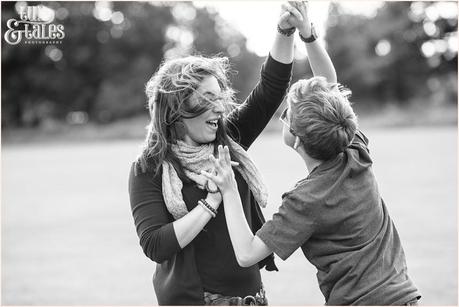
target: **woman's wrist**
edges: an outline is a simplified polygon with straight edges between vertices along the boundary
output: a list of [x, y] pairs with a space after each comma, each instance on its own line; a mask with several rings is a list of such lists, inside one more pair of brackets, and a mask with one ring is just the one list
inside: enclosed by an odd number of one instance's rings
[[205, 199], [205, 200], [213, 209], [217, 210], [219, 207], [221, 203], [221, 200], [219, 201], [216, 200], [214, 196], [209, 193]]
[[277, 28], [277, 32], [284, 36], [289, 37], [295, 32], [296, 28], [294, 27], [289, 27], [285, 28], [278, 24]]
[[211, 217], [215, 218], [217, 214], [217, 209], [206, 200], [204, 199], [200, 199], [198, 202], [199, 205], [207, 212], [211, 215]]

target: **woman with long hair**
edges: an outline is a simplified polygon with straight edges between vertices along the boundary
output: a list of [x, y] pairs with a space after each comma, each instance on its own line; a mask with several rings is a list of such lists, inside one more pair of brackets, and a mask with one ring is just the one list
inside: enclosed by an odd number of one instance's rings
[[191, 56], [164, 61], [158, 70], [147, 83], [146, 91], [151, 119], [143, 148], [138, 158], [132, 165], [129, 178], [129, 190], [132, 212], [141, 247], [146, 255], [157, 264], [153, 280], [155, 291], [159, 305], [243, 305], [247, 304], [266, 305], [267, 301], [262, 285], [260, 269], [276, 270], [272, 254], [246, 268], [239, 267], [235, 257], [227, 229], [221, 195], [216, 186], [199, 172], [203, 169], [213, 173], [211, 156], [215, 155], [218, 144], [228, 146], [236, 169], [236, 177], [242, 209], [252, 232], [256, 232], [264, 222], [260, 208], [267, 204], [267, 191], [259, 173], [246, 151], [263, 130], [282, 101], [290, 82], [293, 57], [293, 40], [290, 21], [294, 18], [301, 18], [299, 12], [290, 4], [283, 4], [273, 47], [262, 68], [259, 82], [245, 101], [240, 105], [235, 105], [231, 86], [228, 78], [229, 66], [228, 59], [223, 57]]

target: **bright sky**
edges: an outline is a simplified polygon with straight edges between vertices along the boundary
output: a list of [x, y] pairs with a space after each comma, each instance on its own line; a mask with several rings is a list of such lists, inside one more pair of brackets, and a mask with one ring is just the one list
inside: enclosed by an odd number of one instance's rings
[[[248, 38], [247, 47], [256, 53], [261, 56], [266, 56], [270, 49], [280, 10], [281, 5], [284, 1], [240, 1], [197, 1], [193, 3], [198, 7], [202, 7], [206, 6], [215, 8], [223, 18], [232, 24]], [[323, 36], [325, 32], [324, 28], [327, 18], [330, 1], [309, 1], [310, 13], [310, 19], [314, 23], [319, 36]], [[357, 14], [371, 15], [375, 13], [377, 8], [384, 3], [381, 1], [340, 1], [340, 3], [346, 11]], [[297, 57], [304, 57], [305, 53], [300, 51]]]

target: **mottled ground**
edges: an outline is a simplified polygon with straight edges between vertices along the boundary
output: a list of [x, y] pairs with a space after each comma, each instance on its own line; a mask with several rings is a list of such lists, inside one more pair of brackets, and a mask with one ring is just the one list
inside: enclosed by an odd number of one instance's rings
[[[141, 140], [100, 142], [18, 145], [2, 146], [2, 305], [155, 305], [156, 301], [151, 282], [154, 264], [142, 254], [131, 216], [127, 191], [127, 176], [130, 162], [136, 155]], [[381, 191], [401, 237], [407, 258], [409, 273], [423, 294], [422, 305], [457, 305], [457, 127], [417, 128], [373, 129], [365, 131], [371, 142], [370, 147], [375, 163], [374, 167]], [[279, 205], [281, 193], [291, 187], [297, 180], [306, 176], [305, 166], [294, 151], [284, 146], [278, 133], [263, 134], [249, 151], [263, 173], [270, 192], [270, 206], [265, 212], [268, 219]], [[278, 259], [279, 272], [262, 273], [271, 305], [322, 305], [324, 301], [317, 284], [315, 270], [304, 258], [300, 250], [284, 262]]]

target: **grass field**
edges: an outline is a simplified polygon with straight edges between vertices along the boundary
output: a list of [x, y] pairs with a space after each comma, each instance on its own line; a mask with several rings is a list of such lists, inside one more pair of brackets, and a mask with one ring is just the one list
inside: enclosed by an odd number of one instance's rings
[[[154, 264], [143, 255], [139, 245], [130, 211], [127, 189], [127, 176], [130, 163], [137, 153], [140, 140], [102, 142], [6, 145], [2, 150], [2, 305], [155, 305], [156, 301], [151, 282]], [[457, 239], [457, 127], [422, 128], [372, 129], [365, 131], [370, 140], [370, 148], [375, 163], [374, 168], [381, 192], [400, 234], [405, 251], [410, 275], [423, 294], [422, 305], [457, 305], [457, 278], [458, 274]], [[269, 218], [279, 205], [282, 192], [290, 188], [297, 180], [306, 176], [305, 166], [296, 153], [282, 144], [279, 133], [263, 134], [249, 151], [261, 170], [270, 191], [270, 203], [264, 214]], [[304, 258], [300, 250], [286, 261], [276, 260], [281, 271], [262, 273], [271, 305], [322, 305], [324, 301], [317, 284], [315, 270]]]

